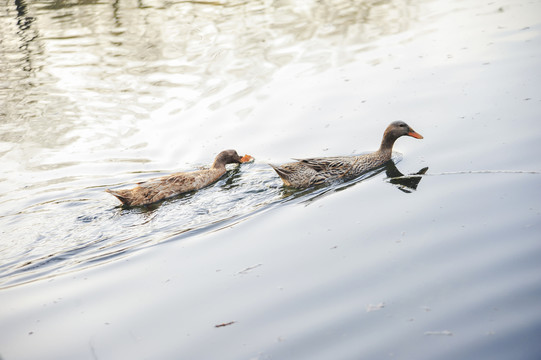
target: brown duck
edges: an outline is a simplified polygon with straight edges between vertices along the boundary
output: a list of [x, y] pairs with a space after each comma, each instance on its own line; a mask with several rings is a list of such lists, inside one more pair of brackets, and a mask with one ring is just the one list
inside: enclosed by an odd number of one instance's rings
[[297, 188], [305, 188], [314, 185], [342, 178], [349, 179], [356, 177], [370, 170], [378, 167], [384, 164], [391, 159], [393, 145], [398, 138], [405, 135], [420, 139], [424, 138], [410, 127], [405, 122], [399, 121], [395, 121], [388, 126], [384, 133], [380, 148], [375, 152], [367, 154], [355, 156], [328, 157], [320, 158], [298, 159], [294, 162], [277, 166], [269, 164], [278, 174], [286, 186]]
[[150, 204], [176, 195], [191, 191], [200, 189], [214, 183], [226, 173], [226, 164], [247, 162], [253, 159], [250, 155], [240, 157], [235, 150], [226, 150], [221, 152], [217, 155], [213, 164], [209, 169], [200, 170], [189, 172], [182, 172], [138, 183], [137, 187], [130, 189], [113, 190], [107, 189], [106, 191], [117, 197], [121, 201], [124, 206], [138, 206]]

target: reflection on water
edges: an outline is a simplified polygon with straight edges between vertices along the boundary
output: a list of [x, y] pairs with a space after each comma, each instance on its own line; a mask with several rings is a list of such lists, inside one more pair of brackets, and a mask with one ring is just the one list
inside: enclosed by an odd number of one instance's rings
[[388, 162], [385, 169], [387, 177], [388, 177], [387, 181], [392, 184], [396, 185], [400, 190], [404, 192], [409, 193], [416, 190], [421, 180], [423, 175], [428, 171], [428, 167], [424, 167], [417, 172], [413, 174], [406, 176], [399, 171], [396, 167], [393, 162]]
[[[125, 119], [130, 131], [136, 131], [135, 120], [147, 117], [150, 111], [166, 105], [169, 113], [178, 113], [207, 97], [209, 108], [217, 108], [242, 96], [267, 83], [277, 69], [291, 63], [306, 64], [305, 72], [312, 73], [355, 60], [357, 54], [363, 51], [365, 43], [378, 37], [402, 31], [416, 18], [416, 5], [399, 1], [371, 2], [358, 3], [347, 1], [297, 3], [286, 1], [215, 2], [115, 1], [110, 3], [59, 1], [34, 2], [19, 0], [10, 3], [0, 18], [2, 33], [1, 51], [6, 56], [0, 69], [0, 101], [6, 105], [1, 110], [5, 118], [1, 141], [8, 144], [27, 143], [46, 148], [65, 145], [84, 135], [76, 130], [82, 126], [106, 138], [94, 146], [107, 145], [105, 140], [118, 137], [116, 120]], [[329, 45], [346, 50], [338, 53]]]

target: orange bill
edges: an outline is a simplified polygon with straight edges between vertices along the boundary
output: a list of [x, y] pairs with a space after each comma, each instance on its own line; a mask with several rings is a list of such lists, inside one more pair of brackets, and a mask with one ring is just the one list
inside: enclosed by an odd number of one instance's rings
[[248, 162], [251, 161], [255, 159], [251, 156], [246, 154], [246, 155], [243, 156], [240, 160], [241, 164], [242, 163]]
[[410, 132], [406, 135], [419, 139], [423, 139], [423, 136], [419, 134], [412, 129], [410, 129]]

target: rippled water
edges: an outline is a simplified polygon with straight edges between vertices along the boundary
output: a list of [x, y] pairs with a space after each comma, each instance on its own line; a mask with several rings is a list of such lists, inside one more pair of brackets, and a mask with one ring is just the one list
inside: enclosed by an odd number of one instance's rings
[[[275, 188], [278, 184], [271, 170], [261, 168], [241, 195], [230, 192], [193, 195], [177, 206], [179, 221], [172, 230], [167, 230], [168, 217], [150, 213], [142, 217], [116, 216], [102, 195], [103, 186], [134, 182], [170, 171], [189, 170], [198, 164], [210, 163], [214, 155], [225, 148], [236, 147], [247, 134], [265, 139], [260, 133], [247, 128], [255, 119], [246, 119], [259, 102], [252, 95], [288, 64], [301, 65], [305, 76], [352, 61], [371, 39], [405, 30], [416, 15], [416, 8], [393, 3], [377, 6], [367, 3], [357, 7], [347, 3], [298, 5], [291, 3], [207, 3], [127, 2], [74, 4], [69, 2], [35, 2], [17, 1], [6, 6], [2, 22], [6, 32], [2, 45], [8, 57], [2, 69], [2, 99], [5, 104], [2, 142], [4, 149], [2, 161], [6, 168], [1, 197], [7, 236], [14, 241], [4, 253], [2, 269], [4, 282], [16, 277], [35, 278], [34, 274], [68, 269], [91, 258], [97, 260], [148, 243], [157, 243], [176, 233], [239, 215], [235, 208], [245, 210], [244, 215], [274, 200], [274, 190], [254, 196], [272, 181]], [[207, 119], [224, 106], [228, 111], [224, 120]], [[348, 51], [341, 54], [326, 48], [330, 43]], [[115, 237], [120, 227], [129, 229], [120, 239]], [[216, 202], [222, 206], [212, 210], [204, 210]], [[160, 223], [160, 231], [155, 230], [156, 222]]]
[[[29, 281], [49, 275], [68, 272], [106, 261], [145, 247], [167, 241], [172, 238], [178, 240], [180, 235], [187, 236], [222, 228], [279, 204], [311, 201], [331, 191], [336, 191], [371, 177], [385, 170], [381, 168], [345, 183], [338, 183], [300, 191], [284, 188], [281, 181], [269, 166], [249, 164], [230, 169], [229, 173], [215, 184], [200, 191], [181, 195], [149, 206], [125, 209], [120, 206], [114, 208], [106, 207], [99, 200], [65, 198], [34, 205], [17, 214], [17, 217], [39, 217], [40, 222], [33, 224], [34, 228], [26, 227], [17, 240], [20, 245], [25, 242], [35, 245], [32, 249], [25, 248], [23, 254], [17, 253], [18, 247], [11, 248], [14, 261], [5, 263], [0, 267], [4, 272], [5, 286]], [[393, 182], [404, 191], [415, 190], [409, 177], [400, 178], [401, 174], [393, 164], [388, 164], [387, 171]], [[159, 173], [145, 174], [159, 177]], [[414, 178], [413, 182], [419, 182], [420, 178]], [[401, 158], [396, 154], [395, 162]]]
[[[540, 115], [541, 3], [517, 1], [312, 1], [188, 2], [148, 1], [46, 1], [6, 0], [0, 7], [0, 210], [0, 358], [133, 358], [310, 359], [404, 358], [427, 359], [537, 359], [541, 353], [537, 339], [541, 324], [541, 208]], [[425, 138], [397, 140], [395, 162], [351, 182], [298, 191], [285, 188], [267, 163], [281, 163], [293, 158], [354, 154], [376, 149], [386, 124], [399, 119], [407, 122]], [[219, 151], [230, 148], [255, 156], [256, 162], [233, 167], [215, 185], [146, 208], [124, 209], [104, 190], [175, 172], [208, 166]]]

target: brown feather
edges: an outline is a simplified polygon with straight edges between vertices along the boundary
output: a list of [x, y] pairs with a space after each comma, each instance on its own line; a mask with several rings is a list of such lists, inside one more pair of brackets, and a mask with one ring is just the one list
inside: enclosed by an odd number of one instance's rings
[[233, 150], [227, 150], [218, 154], [210, 169], [200, 170], [189, 172], [182, 172], [138, 183], [136, 187], [129, 189], [113, 190], [107, 189], [106, 191], [116, 197], [126, 206], [138, 206], [150, 204], [180, 194], [191, 191], [198, 190], [215, 182], [226, 173], [225, 165], [231, 163], [237, 163], [246, 162], [246, 159], [252, 160], [248, 155], [242, 158]]
[[309, 186], [323, 183], [327, 181], [344, 178], [353, 178], [382, 165], [391, 159], [393, 145], [398, 138], [405, 135], [417, 138], [422, 140], [422, 136], [417, 133], [403, 122], [399, 121], [390, 124], [386, 129], [384, 133], [380, 148], [376, 151], [372, 153], [363, 155], [300, 159], [293, 159], [297, 161], [279, 166], [270, 165], [278, 174], [286, 186], [298, 188], [304, 188]]

